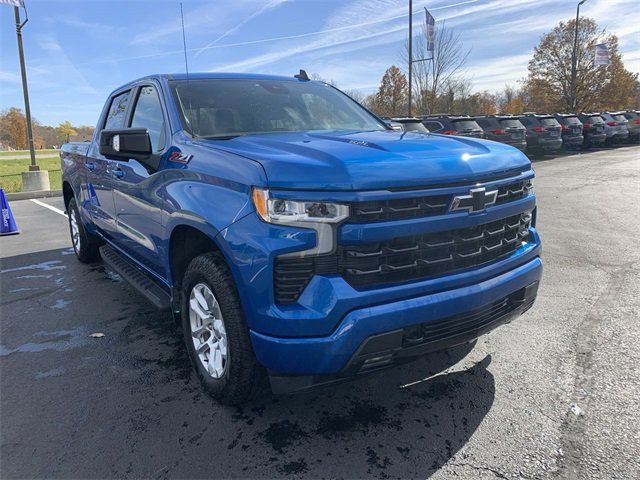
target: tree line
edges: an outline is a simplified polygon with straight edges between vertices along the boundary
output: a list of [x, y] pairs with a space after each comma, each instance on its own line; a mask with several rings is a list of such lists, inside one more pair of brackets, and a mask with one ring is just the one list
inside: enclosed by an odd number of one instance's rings
[[[542, 37], [528, 65], [528, 74], [515, 85], [507, 85], [499, 92], [484, 91], [472, 93], [472, 81], [465, 67], [471, 52], [465, 48], [460, 34], [448, 28], [445, 22], [440, 22], [436, 31], [433, 61], [414, 62], [412, 88], [412, 114], [423, 115], [440, 113], [461, 115], [520, 114], [526, 111], [545, 113], [568, 112], [570, 103], [571, 69], [575, 20], [559, 23], [553, 30]], [[577, 72], [574, 91], [576, 111], [609, 111], [638, 108], [640, 104], [640, 84], [637, 74], [626, 69], [620, 54], [617, 37], [600, 28], [593, 19], [582, 17], [579, 22], [577, 51]], [[408, 82], [405, 73], [395, 64], [386, 69], [377, 91], [366, 97], [356, 92], [346, 92], [379, 116], [405, 116], [408, 112]], [[597, 43], [607, 43], [610, 55], [610, 64], [606, 66], [594, 66], [594, 50]], [[413, 59], [426, 58], [426, 25], [422, 34], [414, 39]], [[408, 65], [408, 52], [406, 47], [400, 56], [400, 64]]]
[[[94, 131], [94, 126], [73, 126], [68, 120], [61, 123], [56, 127], [44, 125], [32, 117], [33, 127], [34, 143], [35, 149], [52, 148], [58, 147], [63, 143], [70, 141], [82, 141], [91, 139]], [[26, 122], [26, 118], [22, 110], [15, 107], [10, 108], [0, 112], [0, 149], [5, 149], [24, 150], [28, 149]]]

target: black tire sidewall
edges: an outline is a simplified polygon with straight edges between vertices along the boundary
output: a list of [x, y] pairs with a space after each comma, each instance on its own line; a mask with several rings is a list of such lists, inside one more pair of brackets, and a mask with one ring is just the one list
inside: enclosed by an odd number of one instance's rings
[[[97, 245], [90, 240], [82, 222], [75, 198], [71, 199], [68, 205], [68, 218], [69, 230], [73, 248], [77, 258], [84, 263], [89, 263], [93, 261], [97, 258]], [[71, 215], [74, 214], [78, 225], [79, 237], [80, 239], [79, 246], [78, 250], [73, 243], [73, 230], [71, 224]]]
[[[208, 393], [221, 402], [229, 404], [241, 403], [249, 397], [257, 366], [250, 340], [248, 330], [235, 288], [230, 274], [216, 254], [206, 254], [195, 258], [189, 265], [182, 281], [181, 294], [181, 315], [183, 335], [190, 360], [200, 380]], [[199, 283], [205, 284], [210, 288], [219, 304], [222, 313], [227, 339], [228, 362], [223, 376], [217, 379], [210, 376], [199, 359], [192, 340], [189, 313], [189, 299], [192, 288]]]

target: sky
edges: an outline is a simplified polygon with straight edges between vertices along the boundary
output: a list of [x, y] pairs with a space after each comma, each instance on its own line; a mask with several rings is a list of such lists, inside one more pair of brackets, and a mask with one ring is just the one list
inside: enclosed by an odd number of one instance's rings
[[[402, 55], [408, 34], [408, 0], [183, 0], [187, 53], [190, 71], [222, 71], [292, 75], [302, 68], [334, 81], [339, 88], [369, 93], [376, 89], [385, 70], [394, 63], [402, 66]], [[108, 93], [120, 85], [148, 74], [185, 72], [179, 1], [109, 0], [26, 0], [29, 21], [23, 31], [32, 115], [43, 124], [56, 125], [67, 119], [75, 125], [94, 125]], [[575, 17], [576, 0], [413, 0], [414, 34], [419, 34], [425, 5], [437, 20], [445, 20], [448, 27], [460, 32], [465, 46], [471, 50], [465, 73], [472, 79], [474, 91], [496, 91], [525, 77], [527, 64], [540, 37], [558, 23]], [[637, 0], [588, 0], [581, 8], [581, 14], [593, 18], [609, 32], [618, 35], [623, 59], [629, 71], [640, 72], [640, 11]], [[18, 59], [13, 7], [0, 4], [0, 110], [14, 106], [24, 108]]]

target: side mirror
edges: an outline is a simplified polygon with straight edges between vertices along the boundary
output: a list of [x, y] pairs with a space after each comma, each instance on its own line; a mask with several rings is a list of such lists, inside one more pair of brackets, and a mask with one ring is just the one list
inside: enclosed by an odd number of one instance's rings
[[134, 128], [128, 128], [124, 129], [103, 130], [100, 132], [99, 153], [109, 159], [116, 160], [128, 160], [132, 158], [138, 160], [144, 160], [152, 154], [152, 148], [149, 134], [146, 129]]

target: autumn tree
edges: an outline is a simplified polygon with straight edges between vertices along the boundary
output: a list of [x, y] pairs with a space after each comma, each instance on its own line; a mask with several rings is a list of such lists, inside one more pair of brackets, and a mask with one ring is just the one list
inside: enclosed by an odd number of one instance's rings
[[[576, 80], [574, 86], [574, 111], [617, 109], [629, 108], [637, 105], [634, 93], [639, 75], [625, 69], [618, 48], [618, 40], [616, 36], [600, 29], [593, 19], [582, 17], [578, 24], [578, 40], [576, 52]], [[567, 22], [561, 22], [549, 33], [543, 36], [528, 66], [529, 73], [524, 85], [529, 97], [527, 108], [538, 111], [554, 112], [571, 110], [571, 77], [573, 45], [576, 22], [572, 20]], [[595, 66], [594, 61], [594, 50], [597, 43], [606, 43], [610, 54], [610, 64], [606, 66]]]
[[523, 113], [525, 109], [525, 100], [523, 91], [511, 85], [505, 85], [504, 89], [496, 94], [496, 103], [497, 111], [502, 114], [514, 115], [518, 115]]
[[27, 143], [26, 120], [25, 116], [21, 110], [12, 106], [11, 108], [5, 110], [0, 113], [0, 142], [14, 149], [19, 150], [27, 149], [28, 145]]
[[406, 111], [408, 87], [406, 76], [400, 70], [397, 66], [393, 65], [384, 72], [381, 83], [373, 99], [371, 107], [378, 115], [385, 116], [397, 116], [404, 115]]
[[70, 122], [67, 121], [60, 123], [57, 128], [57, 131], [60, 136], [64, 138], [66, 142], [69, 142], [69, 137], [72, 135], [76, 135], [77, 133]]

